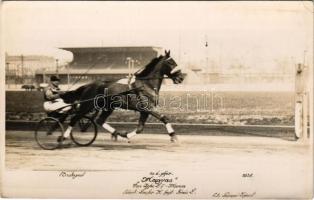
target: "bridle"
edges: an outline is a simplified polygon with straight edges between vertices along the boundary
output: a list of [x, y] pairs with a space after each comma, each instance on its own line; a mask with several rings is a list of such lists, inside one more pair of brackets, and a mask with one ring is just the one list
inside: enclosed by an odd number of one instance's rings
[[[173, 78], [169, 77], [169, 75], [166, 76], [162, 75], [162, 76], [158, 74], [156, 75], [154, 75], [150, 77], [151, 76], [145, 77], [137, 77], [136, 75], [132, 74], [132, 76], [135, 76], [135, 80], [153, 80], [160, 79], [158, 80], [163, 79], [171, 79]], [[170, 57], [166, 59], [161, 62], [165, 62], [173, 58]], [[139, 71], [143, 69], [141, 69], [136, 72], [135, 73], [135, 74]], [[173, 70], [175, 67], [172, 69]]]
[[172, 79], [170, 77], [166, 76], [158, 76], [154, 77], [135, 77], [135, 80], [147, 80], [162, 79]]

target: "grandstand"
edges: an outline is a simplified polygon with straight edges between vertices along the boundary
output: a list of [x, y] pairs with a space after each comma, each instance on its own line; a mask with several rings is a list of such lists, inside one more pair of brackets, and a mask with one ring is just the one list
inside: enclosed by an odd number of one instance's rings
[[61, 84], [70, 84], [77, 81], [81, 84], [95, 80], [105, 80], [110, 81], [125, 77], [131, 72], [134, 72], [149, 62], [160, 53], [161, 49], [160, 47], [84, 47], [74, 48], [66, 47], [64, 48], [59, 48], [64, 50], [69, 51], [73, 54], [73, 59], [66, 68], [64, 67], [57, 70], [49, 71], [40, 70], [36, 72], [36, 80], [37, 84], [47, 82], [49, 77], [53, 74], [59, 73], [58, 74], [61, 80]]

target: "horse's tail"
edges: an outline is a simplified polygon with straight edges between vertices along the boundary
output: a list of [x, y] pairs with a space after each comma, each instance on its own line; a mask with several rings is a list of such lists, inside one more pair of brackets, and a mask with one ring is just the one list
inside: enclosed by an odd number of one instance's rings
[[86, 85], [80, 86], [80, 87], [74, 90], [68, 91], [60, 97], [67, 103], [72, 103], [77, 100], [79, 100], [83, 93], [90, 84], [88, 84]]
[[75, 90], [66, 92], [62, 97], [66, 103], [73, 103], [74, 101], [88, 98], [92, 98], [98, 94], [100, 94], [106, 84], [104, 82], [100, 81], [94, 81], [94, 82], [81, 86], [76, 89]]
[[74, 92], [74, 94], [73, 95], [77, 98], [79, 98], [84, 91], [87, 87], [87, 85], [82, 85], [84, 86], [81, 86], [72, 92]]

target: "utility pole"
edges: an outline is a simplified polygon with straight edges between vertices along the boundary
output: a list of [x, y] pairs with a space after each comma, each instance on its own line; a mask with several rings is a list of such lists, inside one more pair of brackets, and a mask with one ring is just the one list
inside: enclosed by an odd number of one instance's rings
[[45, 80], [45, 78], [46, 74], [45, 76], [46, 68], [43, 68], [43, 83], [47, 82]]
[[131, 74], [133, 72], [134, 68], [134, 64], [135, 60], [132, 59], [131, 62]]
[[308, 91], [308, 68], [306, 68], [304, 64], [300, 63], [298, 63], [296, 67], [295, 80], [295, 133], [295, 139], [301, 138], [304, 140], [306, 140], [308, 136], [307, 133], [307, 119], [309, 111], [308, 106], [309, 108], [309, 104], [308, 99], [309, 98]]
[[132, 58], [128, 57], [125, 59], [127, 60], [128, 68], [128, 75], [130, 78], [130, 59]]
[[21, 73], [22, 81], [24, 77], [23, 78], [24, 74], [23, 72], [24, 70], [24, 57], [25, 56], [21, 55]]
[[205, 54], [206, 58], [206, 75], [207, 73], [206, 82], [209, 83], [210, 81], [210, 77], [209, 72], [210, 72], [209, 68], [209, 64], [208, 61], [209, 63], [208, 52], [208, 42], [207, 35], [205, 35], [205, 52], [206, 56]]
[[10, 88], [10, 80], [8, 80], [12, 78], [11, 75], [10, 68], [9, 67], [10, 63], [8, 62], [6, 62], [6, 73], [5, 71], [6, 77], [6, 83], [8, 84], [8, 88]]
[[131, 57], [127, 57], [126, 59], [128, 64], [128, 77], [132, 76], [131, 75], [131, 68], [135, 67], [134, 66], [134, 61]]

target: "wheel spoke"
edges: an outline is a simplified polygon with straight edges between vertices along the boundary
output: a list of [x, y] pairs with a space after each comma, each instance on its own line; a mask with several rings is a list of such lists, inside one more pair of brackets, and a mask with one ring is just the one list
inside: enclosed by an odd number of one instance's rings
[[82, 117], [84, 118], [80, 119], [76, 126], [75, 125], [71, 134], [71, 138], [75, 144], [76, 144], [79, 146], [87, 146], [93, 143], [97, 136], [97, 127], [96, 125], [91, 118], [87, 117]]
[[52, 150], [58, 148], [60, 144], [58, 141], [58, 139], [63, 133], [63, 128], [62, 126], [57, 119], [49, 117], [40, 121], [37, 126], [35, 133], [35, 139], [39, 146], [44, 149], [48, 150]]

